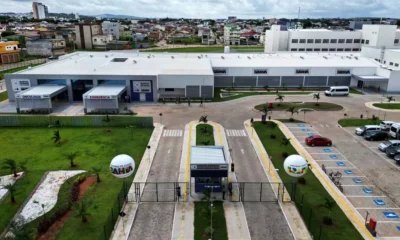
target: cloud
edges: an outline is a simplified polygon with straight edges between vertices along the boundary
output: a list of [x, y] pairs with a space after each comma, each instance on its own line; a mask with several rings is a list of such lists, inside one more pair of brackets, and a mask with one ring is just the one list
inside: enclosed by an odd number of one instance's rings
[[[290, 1], [272, 0], [117, 0], [47, 0], [41, 0], [42, 3], [48, 6], [50, 12], [61, 12], [68, 13], [77, 12], [81, 14], [94, 15], [106, 13], [130, 15], [144, 17], [174, 17], [197, 18], [225, 18], [228, 16], [236, 16], [240, 18], [260, 18], [283, 17], [296, 18], [299, 6], [301, 9], [301, 18], [332, 17], [397, 17], [400, 10], [400, 5], [397, 0], [317, 0], [294, 0]], [[31, 11], [31, 0], [1, 0], [2, 4], [2, 12], [27, 12]]]

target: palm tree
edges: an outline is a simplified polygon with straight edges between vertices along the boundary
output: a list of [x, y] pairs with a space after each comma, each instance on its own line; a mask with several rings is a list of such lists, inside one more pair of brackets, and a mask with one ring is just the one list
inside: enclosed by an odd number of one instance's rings
[[394, 97], [392, 96], [387, 96], [386, 99], [387, 97], [387, 102], [390, 103], [390, 102], [395, 101]]
[[320, 98], [320, 93], [317, 93], [313, 95], [313, 99], [316, 99], [317, 101], [318, 102], [314, 105], [319, 106], [318, 100], [319, 102]]
[[287, 138], [283, 137], [281, 143], [281, 145], [285, 146], [285, 147], [290, 144], [290, 138]]
[[78, 152], [67, 152], [69, 153], [65, 153], [63, 154], [66, 159], [70, 161], [70, 165], [71, 167], [75, 167], [76, 165], [74, 163], [74, 159], [78, 156]]
[[10, 170], [11, 174], [12, 172], [14, 176], [15, 177], [19, 176], [17, 174], [17, 166], [16, 162], [12, 159], [8, 159], [8, 158], [4, 160], [3, 165], [1, 169], [2, 169]]
[[92, 171], [96, 176], [98, 184], [100, 181], [101, 183], [100, 174], [101, 170], [102, 172], [102, 168], [101, 166], [99, 167], [92, 167]]
[[201, 116], [199, 120], [199, 122], [203, 122], [205, 124], [208, 122], [207, 115], [203, 116]]
[[2, 187], [5, 187], [3, 188], [9, 191], [11, 196], [11, 202], [13, 203], [17, 202], [15, 200], [14, 192], [15, 194], [16, 189], [15, 185], [11, 184], [8, 184]]
[[307, 112], [315, 111], [312, 109], [303, 108], [305, 109], [299, 109], [298, 112], [303, 112], [304, 114], [304, 123], [305, 121], [305, 117]]
[[83, 223], [88, 221], [87, 217], [91, 215], [89, 211], [89, 209], [92, 204], [93, 203], [85, 198], [80, 201], [82, 202], [76, 204], [75, 208], [77, 212], [77, 213], [76, 217], [80, 217]]
[[109, 125], [112, 120], [109, 116], [108, 113], [105, 118], [101, 119], [103, 120], [101, 121], [105, 123], [107, 128], [107, 132], [110, 132]]
[[59, 131], [60, 130], [55, 130], [57, 131], [54, 131], [52, 139], [53, 139], [54, 143], [58, 143], [59, 145], [61, 138]]
[[286, 108], [286, 112], [292, 113], [291, 114], [291, 116], [289, 120], [292, 121], [294, 121], [293, 116], [294, 113], [297, 113], [298, 115], [298, 111], [295, 110], [297, 109], [293, 106], [294, 107], [291, 107], [287, 109]]
[[275, 102], [277, 99], [280, 103], [277, 105], [280, 106], [285, 97], [284, 95], [278, 94], [276, 100], [275, 98]]

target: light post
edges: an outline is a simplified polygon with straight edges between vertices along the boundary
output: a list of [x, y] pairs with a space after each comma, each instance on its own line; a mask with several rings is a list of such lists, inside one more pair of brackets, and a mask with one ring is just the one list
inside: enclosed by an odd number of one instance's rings
[[151, 146], [149, 145], [148, 144], [147, 148], [149, 152], [149, 162], [151, 162], [151, 151], [150, 153]]
[[231, 172], [234, 172], [234, 168], [233, 157], [233, 150], [231, 148], [229, 149], [231, 160]]
[[133, 133], [134, 133], [133, 129], [137, 127], [136, 126], [130, 125], [127, 127], [125, 128], [130, 128], [131, 130], [131, 140], [133, 140]]
[[161, 123], [161, 117], [164, 115], [161, 113], [159, 113], [160, 119], [160, 125]]
[[214, 188], [218, 188], [220, 186], [214, 186], [209, 185], [205, 186], [207, 188], [211, 188], [210, 199], [210, 212], [211, 218], [210, 216], [211, 220], [211, 228], [210, 235], [211, 233], [210, 240], [212, 240], [213, 228], [213, 201], [212, 196], [213, 190]]

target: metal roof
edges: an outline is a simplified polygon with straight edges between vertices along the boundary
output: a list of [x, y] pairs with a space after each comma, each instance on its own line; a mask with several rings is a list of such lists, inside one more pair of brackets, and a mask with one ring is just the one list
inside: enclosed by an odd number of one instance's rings
[[24, 96], [26, 97], [31, 96], [46, 97], [50, 97], [50, 98], [68, 89], [66, 85], [39, 85], [34, 87], [33, 87], [26, 90], [18, 93], [16, 96], [17, 97], [24, 98]]
[[190, 153], [191, 159], [191, 164], [225, 164], [227, 163], [225, 159], [223, 147], [221, 146], [192, 146], [191, 149], [191, 155]]
[[86, 97], [86, 96], [90, 98], [90, 97], [99, 96], [118, 96], [122, 94], [126, 89], [127, 87], [124, 85], [100, 85], [98, 86], [93, 88], [84, 94], [83, 96]]
[[389, 81], [389, 78], [376, 75], [363, 75], [365, 76], [359, 75], [354, 75], [354, 74], [351, 76], [357, 80], [360, 80], [364, 82], [385, 82]]

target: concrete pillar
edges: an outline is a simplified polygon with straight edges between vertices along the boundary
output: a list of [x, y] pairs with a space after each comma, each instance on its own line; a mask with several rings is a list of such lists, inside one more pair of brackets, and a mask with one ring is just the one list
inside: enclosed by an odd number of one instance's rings
[[302, 86], [304, 87], [305, 85], [305, 77], [304, 75], [303, 80]]
[[256, 86], [254, 87], [258, 87], [258, 82], [259, 76], [257, 76], [256, 79]]
[[67, 88], [68, 96], [68, 100], [71, 105], [73, 102], [73, 93], [72, 84], [72, 80], [70, 79], [66, 79]]
[[98, 79], [93, 79], [93, 87], [97, 87], [98, 85]]
[[131, 95], [131, 83], [130, 85], [131, 81], [130, 80], [126, 80], [127, 94], [130, 98], [130, 100], [132, 96]]
[[329, 80], [329, 76], [327, 76], [326, 85], [327, 86], [328, 86]]
[[280, 76], [280, 83], [279, 85], [281, 88], [282, 84], [282, 76]]

